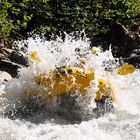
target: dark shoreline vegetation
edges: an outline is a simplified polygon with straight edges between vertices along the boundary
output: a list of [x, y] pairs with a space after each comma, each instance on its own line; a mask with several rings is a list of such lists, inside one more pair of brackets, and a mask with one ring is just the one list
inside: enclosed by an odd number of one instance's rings
[[64, 39], [65, 35], [64, 32], [68, 33], [75, 32], [75, 31], [80, 32], [84, 30], [88, 37], [92, 39], [95, 38], [103, 37], [115, 22], [117, 21], [119, 22], [128, 28], [131, 28], [135, 21], [135, 23], [139, 24], [140, 18], [140, 1], [136, 0], [97, 0], [48, 0], [1, 0], [0, 5], [0, 43], [4, 42], [10, 45], [14, 40], [20, 39], [24, 39], [35, 34], [40, 34], [38, 35], [44, 34], [47, 39], [51, 39], [52, 35], [62, 36]]

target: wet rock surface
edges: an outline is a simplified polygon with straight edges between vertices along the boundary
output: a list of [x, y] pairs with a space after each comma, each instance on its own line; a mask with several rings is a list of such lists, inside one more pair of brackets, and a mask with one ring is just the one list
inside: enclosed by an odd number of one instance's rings
[[134, 32], [130, 31], [125, 27], [122, 24], [118, 23], [114, 23], [111, 27], [109, 32], [108, 33], [108, 40], [112, 46], [113, 55], [116, 57], [128, 57], [132, 52], [132, 51], [137, 49], [140, 48], [140, 36], [138, 32]]
[[26, 57], [21, 53], [12, 49], [4, 48], [0, 48], [0, 70], [3, 71], [4, 71], [10, 74], [13, 78], [18, 76], [18, 71], [20, 68], [29, 66], [29, 62], [27, 57]]
[[6, 60], [1, 60], [0, 63], [0, 70], [3, 71], [4, 71], [10, 74], [13, 78], [18, 77], [18, 70], [23, 67], [25, 66], [21, 65], [20, 65], [16, 63]]
[[8, 73], [4, 71], [0, 71], [0, 83], [7, 82], [12, 79], [11, 75]]
[[12, 51], [9, 57], [11, 61], [24, 66], [28, 66], [29, 64], [27, 57], [23, 56], [21, 53], [14, 51]]
[[[112, 50], [113, 56], [117, 58], [121, 58], [124, 62], [130, 63], [136, 66], [136, 67], [140, 67], [140, 35], [140, 25], [134, 25], [134, 27], [132, 27], [132, 30], [129, 30], [120, 23], [116, 22], [111, 26], [110, 30], [107, 34], [107, 38], [108, 44], [111, 44], [111, 48]], [[110, 49], [108, 48], [103, 48], [106, 49]]]

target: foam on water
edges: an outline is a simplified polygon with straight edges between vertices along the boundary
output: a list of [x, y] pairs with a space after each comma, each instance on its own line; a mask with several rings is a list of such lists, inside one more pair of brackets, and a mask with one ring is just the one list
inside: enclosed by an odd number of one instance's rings
[[[79, 124], [70, 124], [61, 118], [57, 118], [52, 116], [48, 120], [47, 117], [44, 119], [44, 115], [45, 112], [42, 113], [43, 115], [39, 114], [29, 119], [39, 120], [43, 119], [45, 120], [41, 123], [32, 123], [32, 121], [19, 119], [15, 120], [11, 120], [2, 116], [0, 118], [0, 139], [3, 140], [24, 140], [61, 140], [72, 140], [70, 139], [79, 140], [77, 139], [86, 140], [123, 140], [140, 140], [140, 93], [139, 95], [140, 88], [140, 72], [138, 69], [132, 74], [124, 76], [120, 76], [113, 72], [109, 72], [105, 71], [103, 66], [107, 61], [110, 62], [110, 60], [114, 62], [114, 59], [110, 51], [103, 52], [99, 52], [98, 55], [93, 55], [90, 50], [89, 40], [86, 38], [83, 40], [80, 39], [76, 40], [69, 36], [67, 36], [64, 42], [59, 38], [55, 41], [44, 41], [39, 38], [34, 39], [29, 37], [28, 41], [29, 49], [28, 47], [29, 54], [33, 51], [37, 51], [39, 54], [39, 58], [42, 60], [38, 62], [30, 62], [33, 64], [29, 67], [20, 70], [20, 77], [11, 81], [7, 84], [5, 90], [2, 85], [0, 89], [5, 91], [7, 96], [7, 100], [5, 104], [11, 106], [15, 103], [22, 98], [24, 93], [28, 88], [36, 86], [33, 78], [36, 74], [48, 71], [64, 65], [76, 65], [80, 63], [79, 59], [81, 56], [85, 56], [87, 60], [85, 67], [91, 69], [95, 69], [95, 80], [91, 84], [92, 86], [89, 90], [89, 94], [94, 95], [97, 90], [97, 82], [98, 78], [103, 77], [110, 80], [115, 88], [117, 99], [115, 103], [115, 111], [107, 114], [103, 117], [97, 119], [93, 117], [92, 119], [87, 121], [83, 121]], [[85, 105], [86, 100], [79, 100], [80, 104]], [[95, 104], [93, 101], [89, 106], [94, 106]], [[0, 111], [5, 110], [5, 108], [1, 106]], [[54, 99], [53, 104], [54, 109], [56, 103]], [[119, 65], [115, 63], [112, 67]]]

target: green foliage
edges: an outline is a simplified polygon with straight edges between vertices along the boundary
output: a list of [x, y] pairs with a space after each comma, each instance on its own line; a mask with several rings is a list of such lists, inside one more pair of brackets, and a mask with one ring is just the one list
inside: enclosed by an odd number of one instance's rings
[[125, 25], [129, 26], [135, 21], [139, 21], [140, 17], [140, 1], [136, 0], [7, 0], [3, 0], [0, 4], [0, 40], [9, 38], [10, 37], [15, 39], [18, 37], [24, 36], [27, 37], [29, 33], [42, 34], [42, 33], [46, 35], [46, 37], [50, 37], [52, 34], [57, 35], [64, 35], [64, 32], [70, 33], [72, 32], [85, 30], [85, 31], [89, 37], [103, 33], [107, 31], [111, 23], [115, 21], [119, 21]]
[[27, 8], [27, 4], [29, 0], [19, 0], [21, 1], [16, 0], [12, 0], [6, 1], [8, 0], [2, 0], [0, 3], [0, 12], [1, 10], [0, 15], [0, 41], [10, 40], [13, 39], [11, 38], [16, 39], [16, 37], [18, 33], [21, 29], [25, 29], [26, 28], [29, 21], [30, 19], [31, 21], [32, 16], [31, 14], [29, 15], [26, 10]]

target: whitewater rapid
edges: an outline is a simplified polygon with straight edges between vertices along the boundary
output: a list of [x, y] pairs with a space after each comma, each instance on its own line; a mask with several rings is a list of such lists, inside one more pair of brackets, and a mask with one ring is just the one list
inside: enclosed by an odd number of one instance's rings
[[[135, 72], [131, 74], [123, 76], [117, 75], [115, 71], [109, 72], [109, 73], [105, 71], [103, 65], [105, 61], [114, 61], [111, 51], [101, 52], [103, 51], [98, 52], [98, 55], [93, 55], [90, 51], [90, 46], [87, 38], [84, 40], [75, 40], [68, 36], [64, 42], [60, 38], [56, 41], [44, 41], [40, 38], [34, 39], [30, 38], [28, 41], [28, 52], [37, 51], [42, 62], [34, 63], [32, 61], [33, 65], [27, 68], [20, 70], [20, 77], [11, 81], [5, 85], [0, 85], [1, 91], [5, 91], [7, 95], [8, 100], [8, 104], [10, 107], [16, 102], [16, 98], [20, 98], [25, 91], [30, 87], [34, 86], [34, 83], [32, 77], [36, 75], [37, 72], [41, 73], [47, 70], [51, 69], [55, 69], [56, 66], [73, 65], [80, 63], [78, 58], [85, 55], [87, 60], [85, 67], [87, 68], [94, 69], [96, 76], [94, 82], [94, 87], [89, 88], [89, 93], [95, 94], [97, 90], [96, 84], [99, 77], [104, 77], [110, 80], [115, 88], [117, 99], [114, 104], [115, 108], [113, 112], [108, 113], [103, 116], [99, 118], [92, 117], [90, 120], [84, 120], [79, 123], [71, 123], [63, 118], [55, 116], [48, 117], [44, 111], [36, 115], [32, 118], [24, 119], [17, 118], [13, 120], [3, 116], [3, 111], [6, 110], [4, 105], [2, 105], [2, 100], [1, 98], [0, 117], [0, 140], [72, 140], [70, 139], [77, 140], [140, 140], [140, 80], [140, 70], [135, 70]], [[53, 110], [56, 106], [55, 100], [51, 105], [53, 105]], [[80, 52], [75, 52], [76, 48], [80, 48]], [[118, 63], [114, 64], [113, 62], [112, 67], [116, 67]], [[89, 105], [94, 107], [95, 103], [94, 102]], [[84, 105], [86, 100], [80, 103]], [[19, 44], [19, 47], [22, 47], [22, 44]]]

